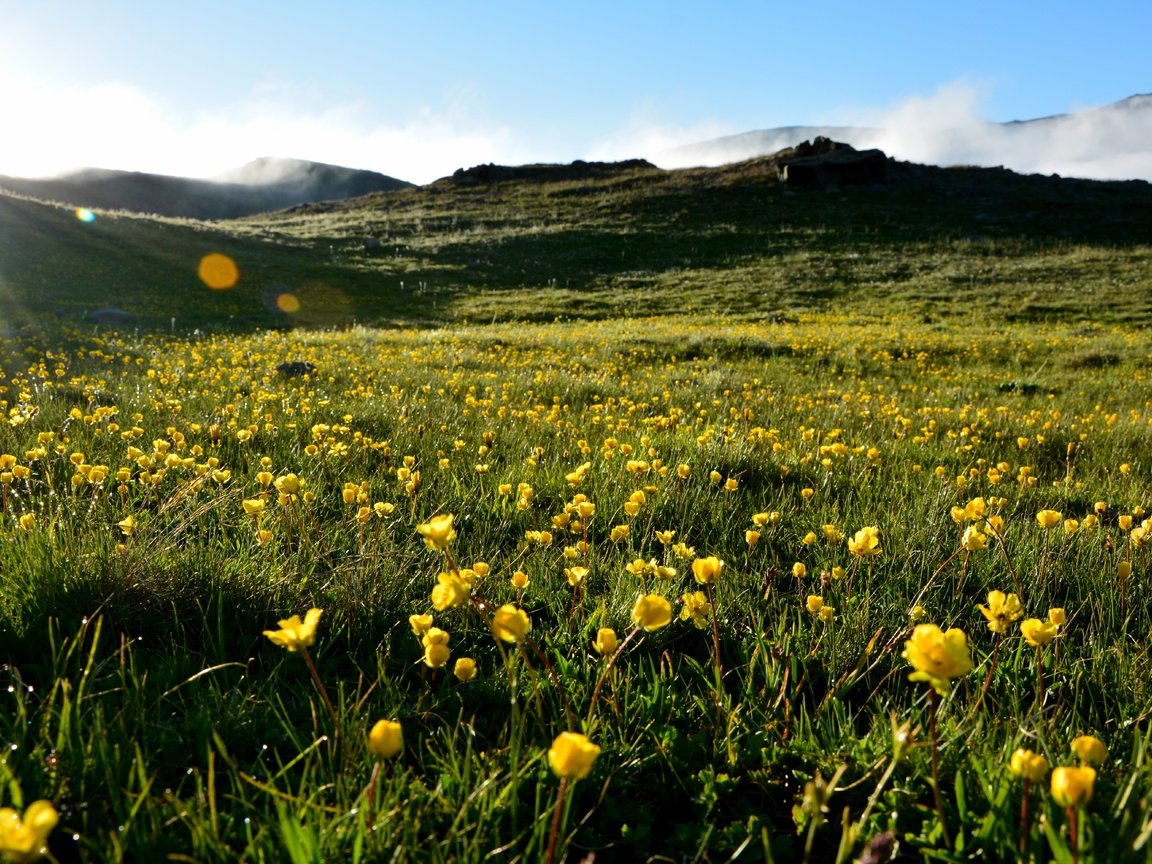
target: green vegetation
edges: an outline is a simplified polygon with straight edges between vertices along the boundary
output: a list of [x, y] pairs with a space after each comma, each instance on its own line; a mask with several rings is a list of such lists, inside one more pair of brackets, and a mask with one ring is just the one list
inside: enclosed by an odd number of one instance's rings
[[[726, 170], [635, 174], [579, 183], [436, 186], [212, 227], [100, 213], [92, 224], [40, 202], [0, 196], [0, 264], [10, 349], [0, 368], [0, 808], [0, 852], [15, 860], [16, 812], [35, 822], [53, 802], [47, 849], [58, 861], [524, 861], [553, 860], [854, 861], [892, 846], [902, 860], [1152, 861], [1152, 774], [1147, 755], [1152, 610], [1142, 599], [1148, 577], [1152, 345], [1146, 333], [1144, 185], [1063, 184], [997, 172], [911, 170], [889, 189], [787, 192], [754, 163]], [[197, 283], [196, 264], [207, 251], [228, 253], [241, 268], [236, 287], [215, 292]], [[138, 316], [119, 329], [79, 320], [82, 310], [110, 304]], [[1044, 204], [1066, 190], [1062, 237]], [[99, 303], [69, 272], [116, 294]], [[561, 739], [563, 731], [584, 734], [600, 755]], [[939, 644], [924, 623], [963, 631]], [[452, 674], [459, 659], [475, 661], [473, 681]], [[300, 376], [276, 372], [284, 361], [313, 365]], [[282, 313], [274, 299], [291, 294], [301, 311]]]

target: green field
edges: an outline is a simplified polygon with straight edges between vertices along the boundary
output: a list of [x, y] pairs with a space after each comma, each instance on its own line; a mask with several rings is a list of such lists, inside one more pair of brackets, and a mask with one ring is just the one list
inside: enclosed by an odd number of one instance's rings
[[[899, 166], [883, 188], [797, 191], [781, 187], [765, 161], [708, 171], [635, 170], [583, 181], [431, 186], [227, 223], [191, 223], [104, 212], [84, 223], [69, 209], [0, 194], [0, 293], [4, 294], [0, 443], [0, 807], [0, 856], [33, 861], [42, 835], [14, 820], [57, 813], [41, 824], [51, 857], [64, 861], [878, 861], [883, 860], [1152, 861], [1152, 772], [1146, 754], [1152, 699], [1152, 610], [1147, 603], [1152, 413], [1150, 187]], [[226, 253], [240, 271], [234, 287], [211, 291], [196, 275], [204, 254]], [[305, 651], [289, 635], [265, 636], [313, 608], [324, 610]], [[418, 529], [450, 513], [455, 536], [432, 549]], [[368, 733], [380, 719], [401, 724], [400, 751]], [[565, 749], [562, 732], [583, 734], [600, 752]], [[111, 326], [88, 314], [111, 307], [124, 314]], [[995, 591], [1018, 595], [1019, 615], [997, 602]], [[926, 624], [963, 631], [937, 644]], [[281, 363], [312, 364], [304, 375], [278, 373]], [[453, 673], [462, 658], [475, 663], [470, 682]]]

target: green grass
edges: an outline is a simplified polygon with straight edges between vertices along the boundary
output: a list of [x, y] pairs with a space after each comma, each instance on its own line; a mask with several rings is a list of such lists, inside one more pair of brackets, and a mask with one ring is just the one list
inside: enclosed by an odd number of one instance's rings
[[[1152, 856], [1147, 747], [1152, 612], [1146, 603], [1148, 548], [1122, 526], [1148, 517], [1149, 344], [1138, 285], [1148, 271], [1139, 186], [1060, 183], [993, 172], [914, 173], [888, 189], [789, 194], [752, 165], [711, 172], [645, 173], [586, 183], [424, 189], [212, 227], [102, 213], [91, 225], [40, 202], [0, 198], [8, 340], [0, 371], [0, 490], [0, 807], [51, 800], [61, 819], [48, 840], [57, 861], [544, 861], [557, 824], [555, 860], [853, 861], [890, 832], [899, 860], [1018, 860], [1024, 788], [1007, 766], [1018, 746], [1071, 766], [1073, 738], [1093, 734], [1108, 746], [1074, 841], [1046, 778], [1028, 791], [1027, 860], [1148, 861]], [[446, 668], [428, 669], [408, 616], [426, 614], [446, 558], [425, 546], [416, 527], [440, 513], [455, 514], [457, 568], [490, 565], [465, 604], [433, 613], [453, 652]], [[916, 616], [965, 631], [975, 668], [957, 677], [935, 711], [942, 814], [934, 796], [930, 693], [901, 655]], [[1068, 623], [1043, 653], [1043, 696], [1037, 697], [1037, 654], [1012, 623], [999, 646], [978, 609], [992, 590], [1019, 593], [1027, 618], [1066, 608]], [[317, 330], [266, 306], [260, 280], [318, 280], [345, 298]], [[699, 590], [686, 550], [663, 544], [656, 531], [726, 564], [714, 587], [715, 630], [678, 619], [684, 594]], [[632, 637], [611, 667], [591, 647], [600, 627], [629, 637], [636, 596], [651, 591], [671, 601], [672, 623]], [[583, 732], [602, 749], [588, 777], [561, 788], [545, 753], [564, 730]], [[980, 496], [1004, 520], [1003, 541], [965, 555], [954, 511]], [[128, 327], [101, 329], [71, 320], [96, 299], [75, 276], [83, 274], [140, 312]], [[324, 610], [308, 663], [262, 635], [313, 606]], [[199, 255], [223, 250], [241, 265], [237, 288], [213, 293], [195, 283]], [[507, 602], [530, 615], [530, 643], [498, 643], [486, 618]], [[403, 724], [404, 751], [376, 767], [366, 733], [382, 717]], [[846, 542], [867, 525], [877, 528], [882, 554], [855, 560]], [[301, 478], [300, 500], [282, 499], [260, 472]], [[1081, 525], [1044, 533], [1034, 514], [1052, 508]], [[457, 658], [474, 658], [478, 678], [464, 686], [450, 672]], [[292, 378], [275, 371], [285, 359], [314, 363], [313, 374]], [[572, 525], [579, 494], [596, 506], [585, 528]], [[160, 289], [178, 277], [190, 300], [176, 305]], [[807, 611], [809, 594], [834, 608], [829, 622]], [[564, 576], [575, 564], [590, 571], [579, 591]], [[387, 240], [380, 251], [352, 247], [364, 234]], [[662, 579], [636, 559], [676, 568]], [[1041, 205], [1065, 197], [1063, 219]], [[264, 495], [262, 516], [242, 505]]]

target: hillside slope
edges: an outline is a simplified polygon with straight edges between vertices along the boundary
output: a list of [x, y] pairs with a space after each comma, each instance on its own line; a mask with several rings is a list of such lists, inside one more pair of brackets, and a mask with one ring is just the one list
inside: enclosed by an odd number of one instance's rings
[[29, 196], [84, 207], [206, 220], [228, 219], [281, 209], [307, 203], [347, 198], [375, 192], [406, 188], [412, 184], [379, 173], [299, 160], [263, 158], [255, 161], [212, 181], [135, 172], [86, 169], [56, 178], [34, 179], [0, 176], [0, 187]]
[[[893, 309], [938, 316], [1152, 323], [1152, 186], [1144, 182], [1109, 183], [1018, 175], [1002, 169], [939, 169], [888, 160], [883, 180], [865, 185], [792, 190], [781, 182], [779, 159], [759, 159], [720, 168], [665, 171], [640, 162], [595, 167], [483, 166], [428, 185], [211, 224], [99, 213], [93, 222], [81, 222], [66, 208], [0, 194], [0, 283], [9, 328], [51, 320], [98, 327], [90, 313], [110, 307], [127, 313], [117, 326], [184, 330], [372, 324], [439, 325], [465, 321], [589, 319], [656, 314], [721, 313], [763, 318], [850, 305], [880, 316]], [[197, 278], [197, 263], [208, 252], [226, 252], [239, 266], [240, 280], [231, 290], [210, 291]]]

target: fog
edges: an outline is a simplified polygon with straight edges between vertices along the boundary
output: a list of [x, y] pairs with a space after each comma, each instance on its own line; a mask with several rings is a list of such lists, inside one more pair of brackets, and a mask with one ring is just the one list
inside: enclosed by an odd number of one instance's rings
[[1106, 106], [1079, 109], [1058, 116], [1010, 122], [991, 122], [981, 118], [981, 95], [975, 87], [955, 83], [941, 88], [930, 96], [907, 99], [887, 109], [842, 112], [847, 123], [773, 128], [675, 147], [653, 153], [648, 157], [663, 167], [683, 167], [689, 165], [716, 165], [772, 153], [820, 135], [851, 144], [859, 149], [877, 147], [898, 160], [935, 165], [1003, 166], [1020, 173], [1054, 174], [1091, 179], [1140, 179], [1152, 182], [1152, 95], [1137, 95]]

